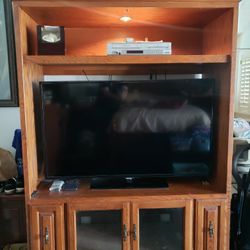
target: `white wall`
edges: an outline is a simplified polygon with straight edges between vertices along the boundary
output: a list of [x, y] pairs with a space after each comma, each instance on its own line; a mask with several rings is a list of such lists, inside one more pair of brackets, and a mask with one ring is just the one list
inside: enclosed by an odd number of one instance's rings
[[12, 142], [14, 134], [14, 130], [18, 128], [20, 128], [20, 119], [19, 108], [0, 108], [0, 148], [2, 148], [6, 149], [10, 151], [14, 154], [15, 150], [12, 147]]
[[250, 49], [250, 27], [250, 0], [242, 0], [239, 5], [239, 14], [238, 33], [238, 48], [242, 48], [240, 49], [246, 48]]

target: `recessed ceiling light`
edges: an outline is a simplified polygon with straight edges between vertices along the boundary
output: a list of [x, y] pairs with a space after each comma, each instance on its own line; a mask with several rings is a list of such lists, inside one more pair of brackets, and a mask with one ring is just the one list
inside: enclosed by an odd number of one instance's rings
[[121, 18], [120, 16], [120, 20], [124, 22], [128, 22], [132, 20], [132, 19], [128, 14], [128, 10], [126, 10], [126, 12]]
[[119, 19], [124, 22], [128, 22], [132, 20], [133, 19], [129, 16], [123, 16]]

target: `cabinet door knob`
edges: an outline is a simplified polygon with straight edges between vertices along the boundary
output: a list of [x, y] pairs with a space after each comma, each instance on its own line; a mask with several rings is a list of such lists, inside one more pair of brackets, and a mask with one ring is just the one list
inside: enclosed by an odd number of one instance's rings
[[136, 240], [137, 240], [137, 229], [136, 224], [133, 224], [133, 239]]
[[123, 240], [126, 241], [127, 239], [128, 234], [127, 229], [127, 227], [125, 223], [123, 226]]
[[45, 244], [48, 244], [49, 242], [49, 231], [47, 227], [45, 227]]
[[209, 228], [208, 229], [209, 233], [209, 237], [212, 238], [214, 237], [214, 227], [212, 222], [210, 220], [209, 224]]

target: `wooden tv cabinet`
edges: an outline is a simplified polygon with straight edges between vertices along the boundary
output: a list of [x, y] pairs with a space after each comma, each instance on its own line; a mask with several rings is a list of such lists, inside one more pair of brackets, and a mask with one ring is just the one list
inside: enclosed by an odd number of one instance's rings
[[[229, 250], [229, 242], [231, 183], [232, 137], [234, 87], [238, 4], [237, 0], [180, 0], [140, 0], [136, 1], [126, 0], [114, 1], [94, 0], [72, 1], [50, 0], [14, 0], [13, 4], [16, 44], [23, 147], [27, 225], [30, 250], [47, 249], [100, 249], [109, 250], [124, 249], [164, 249], [155, 245], [159, 240], [160, 244], [166, 244], [174, 249], [197, 250]], [[47, 190], [50, 184], [44, 177], [44, 167], [40, 164], [39, 151], [42, 142], [36, 140], [36, 131], [34, 110], [38, 104], [35, 97], [39, 89], [39, 81], [43, 80], [45, 75], [85, 75], [132, 75], [155, 74], [177, 75], [184, 74], [201, 74], [205, 77], [210, 77], [216, 80], [218, 110], [216, 111], [218, 118], [216, 130], [216, 158], [213, 168], [213, 175], [206, 183], [196, 180], [170, 179], [168, 189], [95, 190], [90, 190], [88, 180], [82, 181], [79, 190], [72, 192], [51, 193]], [[106, 45], [108, 41], [121, 41], [126, 37], [133, 37], [137, 40], [143, 40], [147, 37], [151, 40], [163, 40], [173, 42], [173, 54], [168, 56], [106, 56]], [[62, 56], [37, 56], [36, 25], [60, 25], [65, 27], [66, 54]], [[121, 23], [119, 18], [127, 10], [134, 19], [131, 23]], [[173, 247], [171, 234], [174, 230], [178, 231], [179, 243], [178, 247]], [[101, 225], [103, 230], [97, 229]]]

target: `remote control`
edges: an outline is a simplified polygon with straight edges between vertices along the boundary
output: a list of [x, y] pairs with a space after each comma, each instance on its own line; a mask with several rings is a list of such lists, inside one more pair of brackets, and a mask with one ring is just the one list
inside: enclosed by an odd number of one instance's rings
[[64, 181], [60, 180], [54, 180], [50, 188], [49, 187], [49, 191], [54, 192], [60, 192], [64, 183]]
[[62, 188], [64, 192], [65, 191], [75, 191], [79, 188], [80, 184], [80, 181], [77, 179], [72, 179], [74, 180], [69, 180], [65, 181], [65, 182]]

